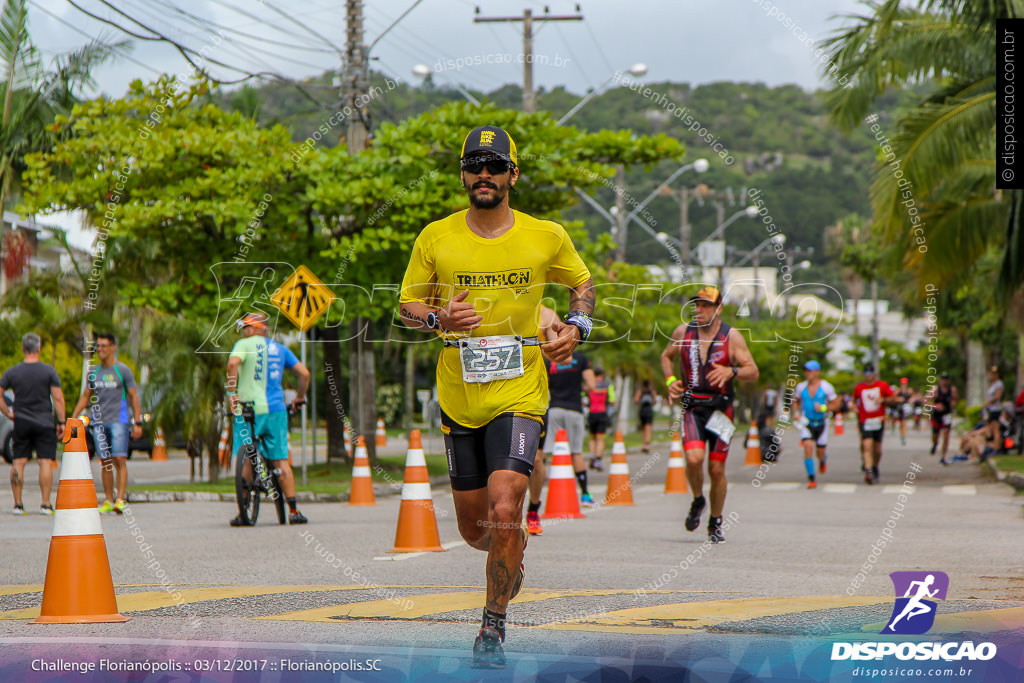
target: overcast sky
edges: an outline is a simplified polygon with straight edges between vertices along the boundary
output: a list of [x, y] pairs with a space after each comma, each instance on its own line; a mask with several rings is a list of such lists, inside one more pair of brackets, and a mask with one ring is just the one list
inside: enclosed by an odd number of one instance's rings
[[[550, 87], [561, 85], [580, 93], [605, 81], [613, 72], [641, 62], [649, 66], [647, 80], [701, 83], [723, 80], [760, 81], [772, 85], [794, 82], [810, 90], [823, 84], [812, 50], [800, 38], [817, 41], [842, 24], [833, 15], [864, 11], [856, 0], [636, 0], [593, 0], [579, 3], [584, 21], [535, 22], [536, 84]], [[213, 58], [250, 71], [272, 71], [297, 80], [338, 66], [345, 41], [345, 0], [311, 0], [303, 3], [278, 0], [116, 0], [110, 3], [135, 19], [197, 50], [216, 39], [217, 23], [225, 38], [208, 53]], [[373, 46], [374, 67], [402, 80], [413, 80], [411, 70], [416, 64], [443, 65], [447, 60], [478, 63], [458, 69], [448, 69], [443, 75], [468, 87], [486, 89], [522, 80], [521, 64], [498, 63], [522, 52], [522, 23], [474, 23], [475, 7], [480, 6], [480, 16], [509, 16], [526, 7], [542, 17], [546, 5], [552, 15], [574, 15], [576, 3], [563, 1], [510, 3], [493, 0], [422, 0], [399, 24]], [[85, 15], [65, 0], [31, 0], [30, 15], [32, 39], [49, 56], [83, 43], [87, 35], [116, 34], [117, 30]], [[159, 71], [187, 74], [189, 67], [170, 45], [135, 40], [132, 57], [150, 68], [125, 60], [98, 71], [99, 90], [109, 95], [121, 96], [131, 78], [152, 78]], [[416, 0], [368, 0], [364, 3], [366, 43], [371, 43]], [[98, 0], [75, 0], [81, 7], [144, 34], [149, 33]], [[216, 76], [228, 80], [242, 75], [227, 68], [211, 67]], [[75, 27], [77, 31], [45, 13], [44, 9]], [[173, 10], [173, 7], [197, 16], [197, 21]], [[269, 40], [292, 44], [296, 49], [273, 44]], [[273, 10], [278, 8], [307, 29]], [[225, 29], [244, 32], [256, 37], [241, 36]]]
[[[858, 0], [594, 0], [579, 2], [583, 21], [535, 22], [535, 86], [549, 88], [562, 85], [579, 94], [604, 83], [615, 72], [643, 62], [649, 69], [644, 81], [674, 81], [695, 84], [726, 80], [760, 82], [772, 85], [795, 83], [810, 91], [823, 86], [821, 65], [814, 55], [816, 43], [844, 24], [836, 15], [866, 12]], [[110, 4], [152, 29], [199, 51], [208, 45], [208, 57], [251, 72], [268, 71], [298, 80], [340, 66], [346, 35], [345, 0], [310, 0], [303, 3], [265, 0], [110, 0]], [[522, 83], [522, 23], [473, 23], [477, 5], [481, 17], [508, 16], [528, 8], [536, 15], [575, 15], [576, 3], [563, 1], [510, 3], [493, 0], [423, 0], [382, 38], [383, 30], [414, 4], [416, 0], [365, 0], [365, 44], [372, 44], [373, 69], [415, 84], [412, 68], [421, 63], [441, 71], [436, 82], [453, 81], [470, 88], [489, 90], [506, 83]], [[30, 0], [31, 38], [47, 58], [85, 43], [88, 36], [127, 37], [115, 28], [91, 18], [64, 0]], [[105, 66], [96, 73], [97, 93], [119, 98], [133, 78], [153, 79], [162, 71], [189, 77], [192, 69], [170, 44], [134, 39], [130, 58]], [[82, 8], [145, 35], [153, 34], [98, 0], [74, 0]], [[240, 78], [245, 74], [210, 64], [211, 73], [224, 81]], [[85, 235], [75, 242], [89, 245]], [[325, 92], [324, 101], [337, 101]]]

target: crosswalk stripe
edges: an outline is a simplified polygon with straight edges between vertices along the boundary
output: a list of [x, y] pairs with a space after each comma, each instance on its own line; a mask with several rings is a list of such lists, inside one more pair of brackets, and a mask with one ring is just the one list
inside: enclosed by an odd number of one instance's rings
[[886, 485], [882, 487], [882, 494], [898, 494], [904, 491], [904, 485]]
[[975, 485], [946, 485], [941, 487], [943, 493], [951, 495], [977, 495], [977, 489]]
[[851, 494], [856, 492], [857, 486], [858, 485], [846, 483], [827, 483], [823, 485], [823, 491], [827, 493], [846, 494]]
[[[432, 550], [431, 552], [422, 552], [400, 553], [388, 556], [377, 556], [372, 559], [375, 561], [401, 561], [424, 555], [434, 554]], [[466, 545], [466, 541], [452, 541], [441, 545], [446, 551], [456, 547]]]
[[763, 617], [824, 609], [855, 607], [891, 602], [891, 598], [872, 596], [859, 597], [841, 596], [805, 596], [791, 597], [717, 600], [713, 601], [678, 603], [612, 611], [566, 622], [541, 625], [533, 628], [557, 630], [592, 631], [637, 634], [665, 634], [667, 629], [699, 630], [725, 622], [741, 621]]
[[794, 482], [769, 482], [761, 486], [760, 489], [770, 491], [785, 491], [800, 489], [801, 484]]
[[[412, 595], [397, 595], [387, 598], [369, 601], [334, 605], [255, 618], [261, 620], [279, 620], [325, 622], [334, 622], [348, 618], [372, 618], [415, 619], [436, 614], [479, 608], [485, 604], [486, 594], [482, 589], [473, 591], [434, 593]], [[544, 601], [557, 598], [633, 594], [635, 590], [609, 590], [591, 589], [556, 591], [524, 590], [513, 600], [515, 604]]]

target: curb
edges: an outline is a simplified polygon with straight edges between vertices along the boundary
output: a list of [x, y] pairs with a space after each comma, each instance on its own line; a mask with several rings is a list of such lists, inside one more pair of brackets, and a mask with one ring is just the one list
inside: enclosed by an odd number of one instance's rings
[[985, 463], [996, 480], [1007, 484], [1019, 492], [1024, 490], [1024, 474], [1015, 472], [1007, 473], [999, 470], [993, 462], [991, 458], [985, 460]]
[[[220, 493], [196, 491], [168, 491], [156, 490], [148, 491], [129, 491], [128, 498], [128, 503], [163, 502], [236, 502], [236, 495], [232, 493]], [[349, 493], [335, 494], [316, 493], [309, 491], [298, 491], [295, 496], [298, 503], [330, 503], [349, 502]], [[375, 496], [384, 497], [400, 495], [402, 489], [401, 482], [383, 483], [378, 482], [373, 485]], [[430, 486], [446, 487], [450, 484], [447, 475], [441, 475], [430, 478]]]

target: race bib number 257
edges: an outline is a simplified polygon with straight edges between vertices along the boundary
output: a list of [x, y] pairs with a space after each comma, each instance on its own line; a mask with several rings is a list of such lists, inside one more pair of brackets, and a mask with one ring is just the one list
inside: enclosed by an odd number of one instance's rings
[[463, 380], [470, 383], [482, 383], [518, 377], [524, 375], [522, 342], [514, 336], [493, 336], [491, 337], [478, 337], [459, 340], [459, 351], [462, 368]]

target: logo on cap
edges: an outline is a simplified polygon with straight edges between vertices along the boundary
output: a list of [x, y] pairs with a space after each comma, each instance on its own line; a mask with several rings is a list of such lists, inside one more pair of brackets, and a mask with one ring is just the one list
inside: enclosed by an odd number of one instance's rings
[[490, 130], [483, 130], [481, 132], [479, 145], [484, 146], [491, 146], [493, 143], [495, 135], [495, 132]]

